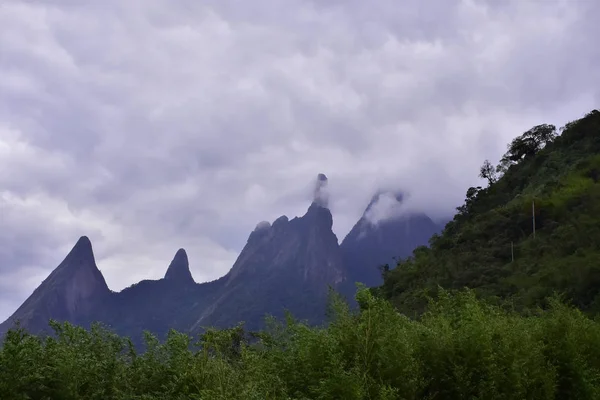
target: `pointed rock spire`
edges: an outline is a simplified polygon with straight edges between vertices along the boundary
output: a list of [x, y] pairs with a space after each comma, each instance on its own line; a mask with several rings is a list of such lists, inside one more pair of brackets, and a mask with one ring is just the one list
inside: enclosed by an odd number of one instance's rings
[[102, 292], [109, 292], [106, 282], [96, 263], [90, 239], [86, 236], [81, 236], [65, 258], [46, 280], [49, 281], [65, 282], [70, 281], [76, 282], [76, 285], [84, 286], [89, 289], [98, 290]]
[[108, 292], [109, 290], [105, 280], [96, 263], [90, 239], [86, 236], [81, 236], [65, 258], [47, 279], [71, 280], [75, 280], [78, 285], [90, 288], [95, 287], [101, 291]]
[[320, 226], [326, 229], [331, 229], [333, 225], [333, 218], [331, 213], [329, 209], [318, 204], [313, 202], [310, 206], [305, 214], [301, 219], [307, 221], [312, 221], [312, 223], [316, 223], [316, 226]]
[[90, 239], [86, 236], [81, 236], [71, 250], [57, 269], [62, 269], [78, 267], [93, 267], [93, 269], [97, 269]]
[[183, 283], [194, 283], [193, 278], [189, 269], [189, 264], [187, 254], [185, 250], [181, 248], [177, 251], [166, 272], [164, 279], [166, 280]]
[[324, 208], [328, 208], [328, 202], [329, 194], [327, 189], [328, 179], [324, 173], [318, 173], [315, 183], [313, 194], [313, 204], [317, 205]]
[[333, 221], [331, 213], [328, 207], [329, 194], [327, 186], [328, 184], [328, 179], [325, 174], [319, 173], [315, 182], [313, 196], [313, 200], [305, 215], [301, 218], [306, 221], [308, 220], [317, 221], [320, 226], [324, 226], [327, 230], [332, 227]]
[[[3, 325], [7, 326], [14, 320], [20, 320], [23, 327], [35, 332], [40, 332], [47, 328], [49, 319], [67, 320], [78, 324], [88, 320], [98, 305], [103, 303], [111, 293], [102, 274], [96, 265], [91, 243], [88, 237], [82, 235], [65, 258], [35, 290], [32, 294]], [[0, 330], [4, 329], [0, 325]]]

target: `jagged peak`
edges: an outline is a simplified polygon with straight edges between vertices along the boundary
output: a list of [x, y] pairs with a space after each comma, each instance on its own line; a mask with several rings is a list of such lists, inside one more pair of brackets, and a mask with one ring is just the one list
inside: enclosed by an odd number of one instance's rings
[[270, 232], [271, 228], [271, 224], [267, 221], [262, 221], [257, 224], [255, 228], [251, 233], [248, 238], [248, 242], [264, 237]]
[[166, 280], [180, 282], [182, 283], [187, 282], [194, 282], [193, 278], [190, 271], [188, 257], [186, 251], [181, 247], [176, 253], [169, 266], [165, 274], [164, 279]]
[[400, 191], [395, 191], [380, 189], [373, 195], [364, 212], [363, 215], [367, 213], [380, 199], [383, 196], [387, 196], [394, 197], [398, 203], [402, 203], [405, 198], [405, 194]]
[[67, 268], [92, 267], [93, 269], [97, 269], [95, 262], [95, 259], [91, 242], [87, 236], [81, 236], [71, 250], [56, 270], [62, 270]]
[[94, 257], [93, 251], [92, 244], [90, 240], [87, 236], [81, 236], [76, 243], [69, 254], [76, 254], [82, 256], [87, 256]]
[[329, 193], [327, 189], [328, 179], [325, 174], [319, 173], [317, 176], [314, 187], [313, 196], [313, 201], [312, 203], [322, 207], [327, 208], [329, 199]]
[[406, 215], [407, 210], [404, 201], [406, 198], [404, 193], [400, 191], [384, 190], [379, 190], [372, 198], [364, 212], [361, 220], [365, 224], [377, 225], [389, 221], [395, 220]]
[[323, 223], [331, 229], [333, 225], [333, 218], [331, 212], [327, 207], [320, 205], [316, 202], [313, 202], [309, 207], [305, 215], [301, 218], [305, 219], [318, 221]]
[[85, 313], [84, 309], [90, 305], [89, 301], [94, 301], [110, 293], [110, 291], [102, 274], [96, 265], [91, 242], [87, 236], [81, 236], [66, 257], [59, 265], [42, 283], [26, 301], [22, 306], [26, 308], [37, 301], [46, 301], [47, 296], [58, 296], [63, 299], [64, 312], [72, 316], [81, 312]]
[[286, 224], [288, 221], [289, 223], [289, 219], [286, 215], [282, 215], [275, 220], [272, 225], [273, 228], [276, 228]]
[[271, 223], [267, 221], [260, 221], [256, 226], [254, 230], [254, 232], [265, 230], [270, 228], [271, 227]]

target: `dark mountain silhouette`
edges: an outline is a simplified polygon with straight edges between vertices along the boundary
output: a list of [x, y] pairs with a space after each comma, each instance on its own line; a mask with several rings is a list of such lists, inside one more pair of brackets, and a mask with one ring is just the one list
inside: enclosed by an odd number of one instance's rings
[[109, 297], [111, 293], [103, 276], [96, 265], [90, 240], [85, 236], [80, 238], [66, 257], [9, 319], [0, 325], [0, 335], [17, 319], [22, 325], [32, 331], [39, 332], [46, 330], [50, 318], [61, 320], [66, 320], [85, 325], [96, 313], [96, 309], [102, 305]]
[[88, 326], [91, 321], [101, 321], [119, 334], [130, 336], [136, 344], [141, 342], [143, 330], [148, 330], [163, 338], [170, 328], [193, 334], [207, 327], [231, 327], [244, 320], [247, 329], [258, 329], [263, 325], [265, 313], [281, 317], [287, 309], [296, 317], [314, 324], [324, 322], [329, 286], [352, 299], [355, 292], [355, 280], [371, 285], [379, 284], [380, 274], [376, 266], [396, 256], [405, 256], [417, 245], [426, 243], [428, 237], [439, 228], [425, 216], [407, 216], [373, 225], [368, 221], [368, 212], [375, 202], [369, 205], [365, 214], [345, 239], [341, 246], [332, 230], [333, 218], [328, 208], [327, 177], [320, 173], [315, 182], [313, 201], [304, 215], [290, 220], [285, 216], [278, 217], [273, 223], [261, 222], [249, 236], [246, 244], [230, 271], [220, 279], [200, 284], [193, 281], [185, 249], [178, 250], [162, 279], [141, 281], [119, 292], [111, 292], [96, 266], [90, 242], [86, 237], [82, 237], [65, 260], [35, 291], [10, 319], [0, 326], [0, 335], [18, 319], [22, 326], [36, 333], [46, 327], [50, 318]]
[[394, 193], [382, 191], [374, 195], [360, 219], [354, 226], [341, 243], [341, 249], [346, 270], [348, 283], [344, 288], [345, 294], [350, 295], [355, 292], [355, 282], [360, 282], [370, 287], [382, 285], [383, 281], [380, 267], [387, 264], [392, 268], [397, 264], [395, 260], [409, 257], [415, 248], [426, 245], [433, 234], [441, 232], [444, 224], [435, 222], [423, 213], [405, 212], [390, 215], [386, 218], [377, 220], [373, 209], [378, 206], [378, 202], [383, 202], [383, 195], [388, 200], [392, 200], [397, 209], [401, 206], [403, 201], [403, 193]]
[[189, 264], [187, 254], [184, 249], [179, 249], [175, 255], [173, 259], [168, 268], [164, 277], [165, 280], [175, 282], [181, 284], [190, 284], [194, 282], [192, 275], [189, 268]]
[[295, 317], [315, 323], [321, 322], [325, 314], [325, 307], [327, 303], [328, 285], [334, 287], [344, 281], [344, 274], [341, 254], [336, 236], [332, 231], [332, 217], [330, 211], [314, 202], [304, 216], [290, 220], [283, 216], [277, 219], [272, 225], [260, 224], [250, 236], [245, 246], [230, 272], [225, 276], [222, 290], [217, 301], [201, 314], [193, 328], [195, 330], [203, 326], [229, 326], [244, 320], [248, 328], [254, 329], [258, 328], [265, 313], [281, 317], [284, 309], [290, 310]]

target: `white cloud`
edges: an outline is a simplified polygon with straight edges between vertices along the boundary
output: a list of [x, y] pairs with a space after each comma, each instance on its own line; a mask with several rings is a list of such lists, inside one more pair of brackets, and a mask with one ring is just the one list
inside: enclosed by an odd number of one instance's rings
[[383, 221], [399, 218], [406, 213], [411, 211], [408, 206], [409, 202], [409, 196], [398, 197], [390, 192], [383, 192], [378, 194], [364, 215], [367, 221], [373, 225], [376, 225]]

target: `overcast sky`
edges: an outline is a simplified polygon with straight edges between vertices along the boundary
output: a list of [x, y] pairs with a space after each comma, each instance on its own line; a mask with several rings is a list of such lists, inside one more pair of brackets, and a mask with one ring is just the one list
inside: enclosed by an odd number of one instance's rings
[[340, 241], [358, 218], [379, 185], [410, 192], [409, 204], [435, 216], [451, 215], [470, 185], [479, 184], [478, 168], [484, 159], [499, 160], [509, 140], [539, 123], [565, 124], [600, 105], [600, 0], [399, 1], [395, 0], [96, 0], [0, 0], [0, 321], [8, 317], [61, 261], [81, 234], [91, 237], [98, 265], [112, 290], [118, 290], [144, 278], [160, 278], [179, 246], [187, 249], [195, 281], [213, 280], [228, 271], [256, 223], [283, 215], [302, 215], [309, 205], [313, 182], [320, 171], [328, 176], [335, 233]]

